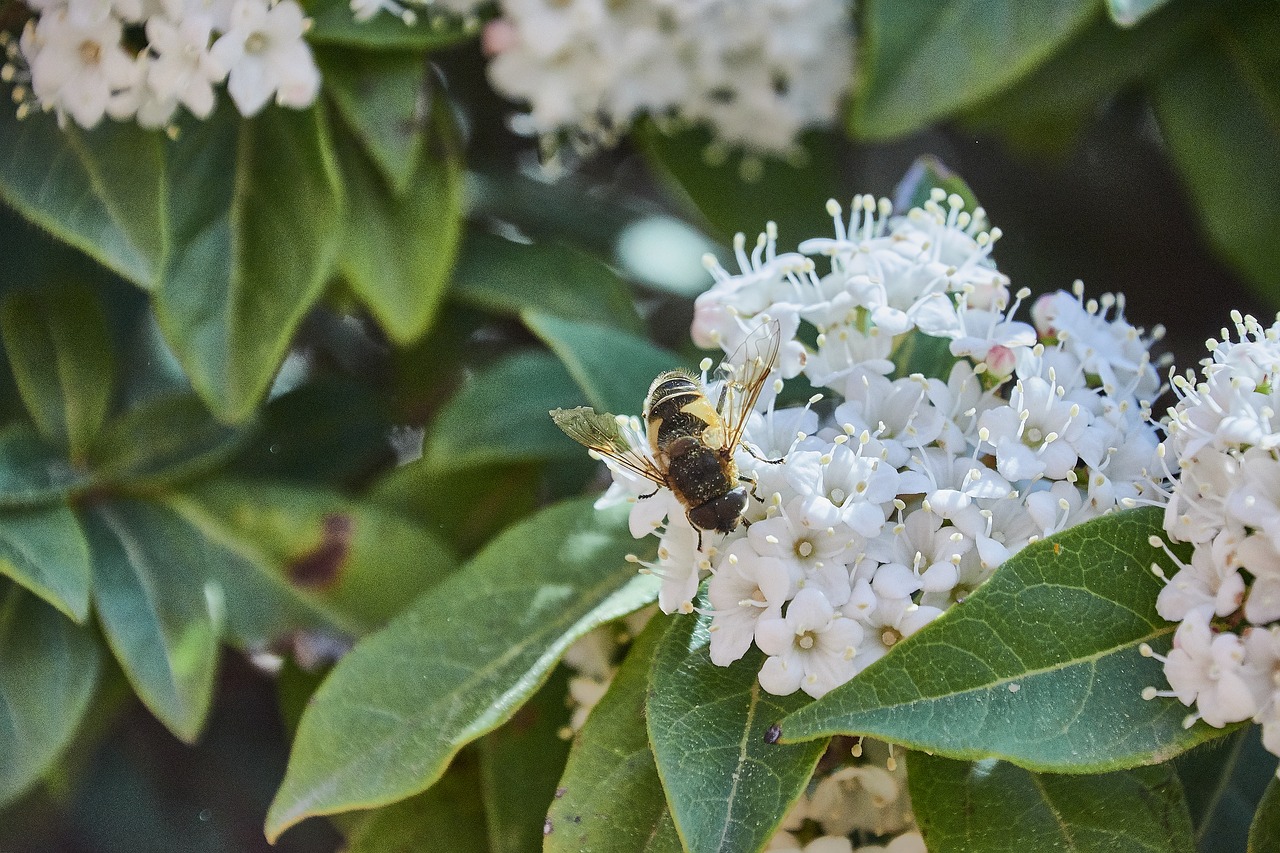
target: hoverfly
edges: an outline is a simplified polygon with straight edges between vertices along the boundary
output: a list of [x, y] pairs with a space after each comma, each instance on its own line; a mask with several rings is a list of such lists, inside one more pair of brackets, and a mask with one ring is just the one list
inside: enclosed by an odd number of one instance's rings
[[775, 320], [763, 323], [750, 333], [737, 351], [722, 362], [716, 376], [722, 379], [714, 406], [698, 378], [682, 369], [664, 372], [653, 381], [646, 397], [642, 417], [647, 429], [648, 449], [633, 445], [614, 414], [598, 413], [588, 407], [551, 410], [550, 415], [566, 435], [624, 468], [670, 490], [685, 509], [686, 518], [698, 533], [698, 550], [702, 547], [701, 531], [732, 532], [742, 519], [753, 482], [740, 476], [734, 455], [740, 444], [754, 455], [758, 454], [741, 440], [745, 426], [775, 363], [780, 349], [780, 324]]

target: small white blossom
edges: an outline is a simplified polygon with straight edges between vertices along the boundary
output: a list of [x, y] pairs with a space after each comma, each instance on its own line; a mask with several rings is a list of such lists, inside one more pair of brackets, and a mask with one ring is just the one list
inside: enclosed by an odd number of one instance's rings
[[210, 47], [211, 60], [219, 67], [227, 70], [227, 91], [243, 116], [256, 115], [274, 95], [277, 104], [297, 108], [307, 106], [315, 100], [319, 90], [320, 76], [309, 48], [303, 38], [308, 23], [295, 0], [281, 0], [273, 6], [265, 0], [236, 0], [231, 10], [230, 28]]
[[821, 592], [813, 587], [800, 590], [789, 604], [785, 617], [759, 620], [756, 631], [756, 643], [769, 657], [760, 671], [760, 684], [767, 691], [776, 695], [787, 695], [799, 688], [809, 695], [818, 698], [848, 680], [854, 672], [853, 660], [864, 631], [855, 621], [837, 613]]

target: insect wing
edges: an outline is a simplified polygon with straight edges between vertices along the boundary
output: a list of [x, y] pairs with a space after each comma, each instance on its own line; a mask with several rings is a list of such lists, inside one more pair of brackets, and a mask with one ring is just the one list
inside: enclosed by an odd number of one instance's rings
[[583, 445], [614, 461], [622, 467], [659, 485], [666, 486], [666, 479], [653, 460], [642, 451], [636, 448], [621, 427], [616, 416], [606, 413], [598, 413], [589, 407], [550, 410], [550, 415], [558, 427], [571, 438]]
[[756, 327], [736, 350], [722, 362], [717, 375], [723, 378], [719, 410], [727, 435], [726, 448], [737, 449], [749, 417], [775, 364], [781, 345], [780, 322], [772, 319]]

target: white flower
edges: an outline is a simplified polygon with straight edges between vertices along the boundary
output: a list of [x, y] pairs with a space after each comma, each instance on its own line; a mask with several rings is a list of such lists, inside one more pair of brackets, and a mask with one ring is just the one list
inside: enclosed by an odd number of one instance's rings
[[256, 115], [275, 94], [276, 103], [300, 109], [311, 104], [319, 92], [320, 76], [309, 48], [303, 38], [308, 23], [295, 0], [281, 0], [271, 7], [266, 0], [236, 0], [231, 11], [230, 27], [210, 48], [211, 61], [228, 71], [228, 92], [243, 116]]
[[986, 435], [983, 440], [995, 450], [998, 471], [1010, 481], [1032, 480], [1042, 477], [1058, 480], [1066, 478], [1079, 459], [1076, 443], [1083, 435], [1089, 423], [1089, 414], [1078, 405], [1061, 398], [1060, 387], [1051, 371], [1048, 379], [1034, 376], [1016, 380], [1008, 405], [991, 409], [983, 413], [979, 422]]
[[114, 96], [136, 84], [138, 65], [121, 44], [123, 30], [120, 20], [109, 14], [89, 21], [73, 15], [64, 7], [44, 13], [37, 22], [29, 23], [21, 38], [21, 48], [30, 68], [33, 93], [42, 105], [63, 115], [68, 114], [83, 128], [93, 128], [103, 119]]
[[181, 103], [199, 118], [208, 118], [216, 102], [212, 85], [226, 77], [226, 69], [214, 62], [208, 49], [213, 23], [210, 18], [191, 14], [175, 25], [159, 15], [147, 20], [146, 31], [152, 50], [157, 54], [149, 66], [146, 79], [151, 89], [160, 100], [170, 99]]
[[1229, 633], [1214, 634], [1209, 626], [1210, 609], [1206, 605], [1188, 613], [1175, 633], [1174, 645], [1165, 662], [1165, 673], [1176, 696], [1185, 706], [1195, 703], [1198, 716], [1211, 726], [1220, 727], [1252, 717], [1259, 710], [1243, 666], [1245, 653], [1240, 637]]
[[800, 577], [788, 562], [756, 553], [748, 540], [740, 539], [729, 547], [708, 585], [708, 597], [714, 612], [710, 632], [710, 658], [715, 665], [726, 666], [742, 657], [751, 646], [759, 619], [780, 618], [782, 605], [794, 594]]
[[848, 680], [854, 673], [853, 659], [863, 631], [854, 620], [837, 614], [821, 592], [813, 587], [799, 591], [789, 604], [784, 618], [760, 619], [756, 631], [756, 643], [769, 657], [760, 671], [759, 682], [765, 690], [776, 695], [787, 695], [799, 688], [812, 697], [818, 698]]

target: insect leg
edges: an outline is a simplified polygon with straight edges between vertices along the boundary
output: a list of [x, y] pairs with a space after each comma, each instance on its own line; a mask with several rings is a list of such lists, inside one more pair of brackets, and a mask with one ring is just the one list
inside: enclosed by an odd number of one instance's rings
[[646, 499], [650, 498], [654, 496], [661, 490], [662, 486], [656, 486], [654, 490], [650, 493], [638, 496], [638, 499]]
[[742, 447], [746, 449], [749, 454], [758, 460], [770, 464], [780, 464], [785, 462], [785, 456], [777, 459], [769, 459], [762, 456], [749, 444], [743, 440]]

